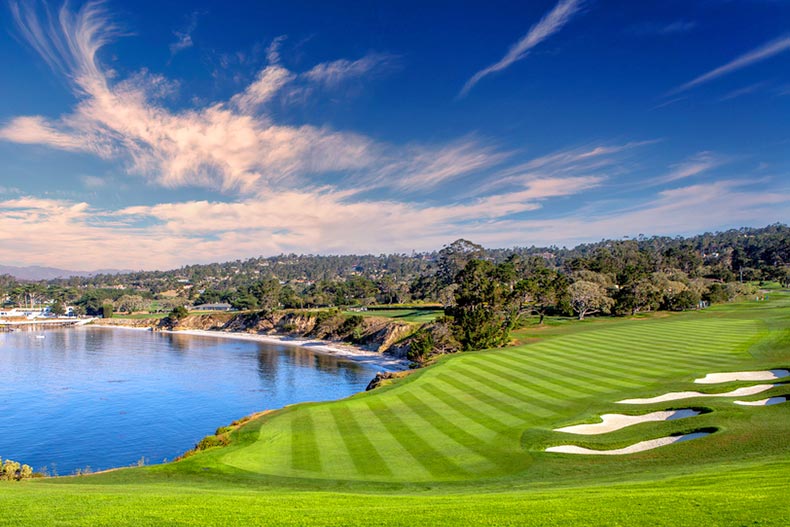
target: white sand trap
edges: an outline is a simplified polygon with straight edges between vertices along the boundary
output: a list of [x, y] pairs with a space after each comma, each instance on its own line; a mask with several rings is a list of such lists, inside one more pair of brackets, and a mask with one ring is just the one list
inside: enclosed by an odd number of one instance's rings
[[701, 412], [689, 409], [682, 410], [662, 411], [641, 415], [603, 414], [601, 417], [602, 423], [576, 425], [555, 429], [554, 431], [585, 435], [594, 435], [601, 434], [621, 429], [636, 424], [646, 422], [666, 421], [699, 415]]
[[674, 443], [685, 441], [709, 435], [711, 434], [707, 432], [697, 432], [697, 433], [659, 438], [640, 442], [621, 449], [607, 450], [597, 450], [589, 449], [573, 445], [565, 445], [547, 448], [546, 452], [574, 454], [603, 455], [619, 455], [635, 453], [649, 450]]
[[746, 406], [765, 406], [783, 403], [788, 401], [788, 398], [784, 396], [779, 396], [777, 397], [773, 397], [756, 401], [734, 401], [734, 405], [735, 404]]
[[713, 384], [737, 381], [759, 381], [774, 380], [784, 378], [790, 376], [790, 371], [783, 369], [774, 369], [776, 370], [743, 372], [715, 373], [706, 374], [705, 378], [695, 379], [694, 382], [700, 384]]
[[770, 384], [760, 384], [736, 389], [729, 392], [719, 393], [704, 393], [692, 391], [680, 392], [672, 392], [659, 396], [651, 398], [635, 399], [629, 399], [618, 401], [616, 403], [627, 404], [647, 404], [699, 397], [740, 397], [757, 394], [771, 389], [776, 385]]

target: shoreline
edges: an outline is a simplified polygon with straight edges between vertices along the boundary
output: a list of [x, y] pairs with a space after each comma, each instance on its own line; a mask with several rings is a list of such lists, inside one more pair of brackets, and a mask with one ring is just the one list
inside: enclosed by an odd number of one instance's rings
[[[316, 339], [311, 339], [280, 335], [272, 335], [212, 330], [191, 330], [157, 330], [158, 333], [227, 339], [241, 340], [303, 348], [318, 354], [333, 356], [366, 365], [375, 367], [387, 372], [402, 371], [410, 369], [408, 360], [390, 357], [381, 353], [370, 351], [348, 344]], [[151, 327], [134, 327], [119, 325], [94, 323], [83, 327], [119, 328], [143, 331], [152, 331]]]

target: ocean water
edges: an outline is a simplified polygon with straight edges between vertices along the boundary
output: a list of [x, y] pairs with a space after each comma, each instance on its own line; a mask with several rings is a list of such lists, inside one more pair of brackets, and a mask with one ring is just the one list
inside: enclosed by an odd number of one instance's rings
[[193, 447], [201, 438], [247, 414], [299, 402], [337, 399], [362, 391], [375, 373], [374, 368], [300, 348], [220, 338], [166, 334], [136, 330], [86, 327], [53, 330], [0, 333], [0, 458], [9, 458], [52, 474], [65, 475], [89, 468], [93, 471], [122, 466], [159, 463], [172, 459]]

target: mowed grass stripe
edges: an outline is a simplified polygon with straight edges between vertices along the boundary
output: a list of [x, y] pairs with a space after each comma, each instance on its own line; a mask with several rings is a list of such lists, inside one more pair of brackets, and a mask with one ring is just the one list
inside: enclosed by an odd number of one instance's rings
[[486, 404], [492, 408], [510, 415], [516, 418], [522, 423], [527, 421], [534, 416], [522, 408], [509, 403], [488, 393], [482, 391], [469, 384], [462, 381], [454, 375], [450, 374], [440, 374], [435, 377], [437, 381], [442, 382], [451, 386], [463, 393], [469, 394], [480, 402]]
[[686, 350], [675, 353], [662, 350], [660, 356], [654, 350], [636, 351], [631, 347], [626, 350], [614, 349], [603, 342], [592, 342], [585, 344], [585, 348], [588, 353], [596, 353], [600, 356], [615, 358], [623, 364], [631, 364], [635, 366], [648, 367], [671, 367], [675, 370], [680, 365], [695, 367], [708, 366], [715, 364], [723, 364], [730, 363], [731, 359], [713, 360], [706, 356], [697, 356]]
[[451, 408], [468, 419], [496, 434], [502, 434], [511, 429], [510, 425], [495, 418], [491, 412], [486, 412], [484, 407], [483, 409], [474, 407], [441, 388], [434, 383], [420, 385], [421, 390], [428, 393], [447, 406]]
[[677, 332], [670, 330], [650, 335], [633, 333], [590, 335], [579, 335], [578, 340], [583, 343], [600, 343], [606, 341], [612, 341], [617, 342], [619, 346], [628, 345], [646, 351], [660, 349], [663, 355], [675, 356], [679, 353], [690, 353], [702, 357], [711, 358], [712, 353], [718, 356], [723, 346], [732, 349], [739, 347], [747, 343], [755, 335], [753, 326], [751, 331], [747, 330], [732, 334], [718, 332], [705, 335], [697, 335], [693, 338], [689, 338], [683, 329]]
[[570, 390], [591, 396], [614, 390], [621, 390], [626, 386], [632, 386], [637, 383], [632, 382], [617, 384], [593, 382], [581, 376], [579, 371], [570, 373], [553, 374], [544, 367], [529, 368], [525, 361], [517, 362], [495, 356], [487, 357], [487, 364], [493, 368], [502, 369], [528, 377], [531, 383], [540, 387], [551, 387], [563, 395]]
[[[359, 478], [359, 473], [355, 466], [353, 457], [344, 446], [343, 435], [336, 425], [335, 420], [330, 411], [331, 405], [311, 406], [311, 414], [315, 432], [316, 442], [321, 450], [320, 457], [323, 474], [331, 473], [333, 476], [347, 478]], [[326, 445], [333, 445], [328, 449]]]
[[[513, 384], [499, 376], [477, 372], [470, 368], [465, 366], [461, 367], [456, 365], [455, 370], [458, 375], [463, 377], [468, 380], [474, 381], [492, 391], [498, 393], [515, 401], [532, 415], [542, 417], [554, 415], [555, 411], [535, 403], [535, 398], [529, 395], [524, 394], [518, 387], [513, 387]], [[552, 403], [555, 408], [560, 408], [563, 406]]]
[[[682, 354], [690, 354], [700, 358], [708, 358], [721, 359], [721, 357], [710, 357], [714, 354], [718, 355], [723, 346], [732, 348], [737, 347], [750, 340], [741, 335], [730, 338], [724, 338], [720, 335], [713, 335], [707, 338], [702, 342], [690, 342], [686, 340], [672, 340], [673, 333], [667, 332], [661, 335], [652, 336], [644, 335], [623, 335], [617, 338], [617, 347], [622, 348], [627, 346], [632, 350], [643, 352], [653, 352], [657, 349], [661, 349], [661, 355], [670, 357]], [[599, 345], [603, 342], [608, 342], [605, 338], [590, 339], [589, 337], [579, 339], [581, 343]]]
[[572, 372], [580, 370], [583, 366], [585, 370], [598, 374], [608, 379], [632, 380], [639, 383], [643, 377], [642, 372], [632, 367], [623, 366], [618, 361], [610, 360], [601, 360], [599, 356], [590, 357], [583, 353], [583, 350], [574, 348], [568, 345], [562, 345], [554, 346], [544, 345], [539, 348], [535, 347], [530, 350], [520, 350], [516, 352], [503, 352], [500, 356], [508, 358], [530, 357], [538, 354], [545, 358], [547, 365], [562, 365]]
[[[705, 358], [692, 358], [687, 354], [672, 358], [663, 358], [654, 351], [635, 352], [631, 349], [614, 348], [606, 343], [601, 342], [596, 344], [588, 343], [582, 348], [566, 346], [560, 348], [556, 342], [546, 346], [545, 349], [552, 350], [554, 354], [564, 356], [571, 360], [602, 361], [607, 360], [618, 365], [620, 369], [631, 367], [631, 371], [642, 371], [655, 368], [672, 371], [689, 366], [697, 367], [719, 363]], [[731, 362], [726, 360], [720, 362], [725, 363]]]
[[707, 331], [701, 331], [698, 325], [680, 326], [676, 324], [668, 323], [667, 324], [650, 328], [646, 327], [638, 328], [621, 328], [616, 331], [609, 329], [575, 335], [571, 337], [580, 342], [601, 341], [617, 342], [624, 340], [646, 345], [704, 349], [717, 346], [723, 343], [736, 341], [741, 342], [748, 341], [755, 333], [758, 328], [754, 324], [743, 325], [736, 331], [731, 330], [729, 323], [721, 323]]
[[440, 478], [449, 477], [458, 477], [469, 476], [467, 472], [422, 438], [390, 408], [382, 402], [380, 398], [371, 397], [364, 401], [375, 416], [387, 429], [393, 438], [398, 442], [434, 477]]
[[446, 419], [477, 438], [481, 442], [488, 443], [492, 441], [499, 435], [502, 430], [502, 425], [498, 428], [493, 429], [470, 418], [455, 408], [446, 404], [446, 403], [421, 387], [416, 387], [408, 393], [413, 393], [417, 399], [440, 414]]
[[392, 472], [386, 462], [381, 456], [357, 422], [352, 411], [345, 404], [335, 404], [328, 407], [334, 420], [343, 442], [356, 469], [361, 475], [379, 475], [383, 477], [392, 476]]
[[[710, 338], [725, 339], [743, 339], [744, 335], [755, 331], [760, 327], [754, 320], [742, 321], [729, 319], [716, 321], [715, 323], [699, 321], [692, 323], [677, 321], [640, 327], [624, 327], [615, 334], [630, 335], [639, 335], [668, 336], [683, 335], [682, 339], [677, 337], [676, 341], [706, 343]], [[600, 331], [607, 337], [611, 337], [614, 332], [610, 329]]]
[[[493, 419], [498, 422], [503, 423], [506, 428], [513, 429], [523, 426], [525, 422], [534, 417], [525, 413], [525, 411], [517, 406], [504, 407], [500, 404], [503, 400], [496, 398], [489, 400], [479, 398], [487, 394], [471, 385], [464, 384], [460, 381], [454, 385], [441, 379], [436, 378], [431, 380], [430, 387], [440, 387], [445, 392], [461, 402]], [[423, 383], [424, 387], [429, 384]]]
[[539, 378], [543, 378], [561, 386], [576, 386], [577, 382], [591, 390], [600, 391], [600, 388], [618, 390], [642, 384], [642, 377], [637, 380], [627, 377], [610, 375], [606, 377], [600, 376], [590, 379], [587, 374], [589, 367], [596, 367], [595, 365], [580, 361], [555, 360], [551, 357], [541, 357], [532, 355], [525, 350], [524, 352], [507, 354], [503, 353], [497, 353], [490, 358], [491, 363], [506, 368], [510, 368], [528, 374], [534, 374]]
[[501, 469], [511, 468], [512, 464], [499, 453], [497, 446], [488, 444], [449, 420], [430, 406], [423, 402], [412, 393], [406, 392], [398, 395], [399, 399], [427, 422], [431, 424], [452, 440], [462, 445], [468, 449]]
[[565, 390], [561, 391], [541, 386], [539, 390], [535, 388], [535, 384], [531, 377], [515, 374], [511, 370], [507, 370], [485, 362], [477, 361], [474, 366], [480, 371], [488, 373], [500, 379], [504, 379], [520, 388], [519, 390], [525, 397], [530, 394], [534, 394], [534, 400], [540, 401], [543, 406], [549, 401], [551, 401], [549, 405], [556, 409], [564, 406], [560, 403], [554, 403], [553, 401], [567, 399], [569, 395], [576, 394], [581, 395], [575, 388], [571, 391]]
[[320, 452], [315, 436], [315, 432], [309, 408], [301, 408], [291, 414], [291, 465], [294, 470], [301, 470], [315, 472], [321, 472]]
[[423, 416], [410, 405], [405, 403], [397, 396], [387, 397], [385, 403], [393, 413], [397, 414], [402, 421], [408, 424], [412, 431], [434, 449], [441, 445], [440, 451], [445, 457], [453, 462], [463, 470], [473, 473], [496, 471], [497, 467], [491, 461], [466, 447], [463, 442], [456, 439], [454, 435]]
[[[555, 384], [562, 386], [566, 386], [570, 389], [577, 386], [584, 387], [591, 392], [591, 395], [604, 392], [617, 391], [638, 386], [643, 383], [636, 380], [626, 380], [621, 377], [612, 377], [608, 378], [596, 377], [592, 379], [588, 374], [589, 369], [585, 363], [568, 364], [564, 367], [557, 363], [532, 357], [525, 353], [517, 359], [512, 359], [506, 356], [498, 354], [495, 358], [491, 358], [491, 363], [527, 374], [549, 379]], [[534, 366], [533, 370], [527, 367]]]
[[396, 440], [376, 415], [364, 402], [360, 400], [345, 403], [353, 413], [358, 424], [362, 424], [364, 434], [375, 446], [382, 458], [386, 460], [389, 468], [392, 472], [394, 480], [405, 481], [424, 481], [433, 479], [432, 475], [410, 451], [402, 446], [400, 442]]

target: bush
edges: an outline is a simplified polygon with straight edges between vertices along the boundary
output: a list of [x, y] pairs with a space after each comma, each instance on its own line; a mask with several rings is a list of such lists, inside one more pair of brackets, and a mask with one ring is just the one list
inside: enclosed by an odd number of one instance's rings
[[221, 434], [219, 435], [210, 435], [205, 437], [196, 445], [195, 450], [200, 451], [219, 446], [227, 446], [230, 442], [226, 434]]
[[413, 338], [409, 346], [409, 350], [406, 355], [406, 358], [411, 361], [420, 363], [427, 357], [433, 353], [435, 346], [434, 340], [432, 334], [428, 331], [424, 330], [420, 330]]
[[7, 459], [4, 462], [0, 463], [0, 480], [16, 480], [16, 481], [33, 477], [33, 473], [32, 469], [29, 465], [23, 464]]
[[172, 320], [178, 321], [188, 316], [188, 310], [183, 306], [175, 306], [169, 314], [168, 317]]

